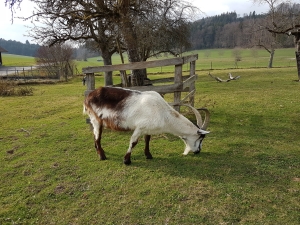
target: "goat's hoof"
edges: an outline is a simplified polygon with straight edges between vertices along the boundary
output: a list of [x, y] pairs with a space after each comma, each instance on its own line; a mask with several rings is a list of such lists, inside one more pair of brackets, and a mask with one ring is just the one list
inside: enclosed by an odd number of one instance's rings
[[146, 155], [146, 159], [153, 159], [152, 155], [150, 154], [151, 155]]
[[103, 160], [107, 160], [107, 158], [104, 154], [104, 156], [99, 155], [99, 159], [102, 161]]
[[131, 159], [130, 155], [131, 157], [131, 152], [127, 153], [126, 154], [124, 157], [124, 162], [123, 160], [124, 164], [129, 165], [131, 164]]
[[130, 165], [131, 164], [131, 160], [129, 159], [124, 159], [124, 164], [126, 165]]

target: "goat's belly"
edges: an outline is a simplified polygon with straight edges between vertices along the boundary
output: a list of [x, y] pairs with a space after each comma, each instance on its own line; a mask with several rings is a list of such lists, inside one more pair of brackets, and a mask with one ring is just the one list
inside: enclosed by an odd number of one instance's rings
[[154, 135], [164, 133], [166, 133], [165, 129], [162, 127], [150, 127], [152, 126], [147, 127], [143, 127], [137, 126], [135, 129], [139, 130], [140, 134], [143, 135]]
[[104, 127], [105, 127], [112, 130], [119, 131], [128, 131], [132, 130], [132, 129], [126, 126], [119, 121], [117, 120], [108, 120], [102, 119], [103, 123]]

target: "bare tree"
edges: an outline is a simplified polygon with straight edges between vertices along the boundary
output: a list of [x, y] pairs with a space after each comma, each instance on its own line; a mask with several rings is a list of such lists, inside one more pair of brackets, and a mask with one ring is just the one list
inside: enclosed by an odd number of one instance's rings
[[249, 36], [250, 38], [248, 39], [250, 47], [257, 47], [265, 49], [269, 54], [269, 57], [268, 68], [272, 68], [273, 66], [273, 61], [275, 53], [275, 51], [280, 45], [280, 44], [277, 40], [279, 34], [273, 33], [271, 33], [267, 30], [264, 27], [268, 18], [265, 19], [260, 19], [252, 20], [253, 22], [251, 25], [252, 30], [251, 28], [248, 32], [249, 32]]
[[73, 50], [71, 46], [67, 44], [59, 45], [61, 44], [56, 44], [51, 47], [43, 46], [41, 46], [38, 50], [36, 55], [36, 59], [37, 63], [41, 65], [43, 68], [47, 70], [48, 74], [48, 76], [53, 76], [58, 77], [63, 76], [67, 82], [68, 76], [73, 75], [73, 62], [72, 60]]
[[[104, 20], [105, 15], [104, 10], [104, 6], [100, 3], [104, 1], [60, 1], [42, 0], [40, 1], [34, 1], [37, 6], [33, 15], [29, 19], [34, 19], [33, 22], [34, 25], [29, 34], [34, 39], [38, 42], [51, 46], [57, 43], [62, 43], [69, 41], [85, 42], [89, 40], [93, 40], [95, 44], [95, 48], [100, 52], [103, 58], [104, 65], [111, 65], [112, 63], [111, 57], [116, 51], [115, 40], [113, 35], [114, 29], [114, 24], [109, 20]], [[105, 85], [112, 85], [112, 72], [105, 72]], [[38, 20], [38, 24], [34, 22]]]
[[235, 68], [238, 68], [238, 62], [242, 61], [242, 57], [241, 52], [242, 54], [241, 48], [235, 47], [237, 48], [235, 48], [232, 50], [232, 54], [234, 58], [235, 66]]
[[300, 82], [300, 48], [298, 44], [300, 36], [300, 29], [299, 31], [300, 23], [300, 3], [291, 3], [294, 1], [282, 0], [253, 0], [254, 3], [262, 4], [266, 4], [269, 6], [269, 10], [266, 16], [265, 24], [261, 24], [260, 28], [267, 31], [276, 39], [277, 35], [283, 34], [290, 35], [294, 35], [296, 51], [296, 60], [298, 68], [298, 78]]
[[[187, 46], [188, 35], [186, 23], [188, 16], [192, 14], [186, 10], [194, 8], [184, 1], [174, 0], [114, 0], [110, 1], [102, 0], [70, 0], [66, 1], [60, 0], [56, 1], [52, 0], [33, 0], [37, 5], [36, 9], [32, 16], [28, 18], [43, 24], [43, 26], [37, 25], [32, 29], [31, 36], [41, 43], [45, 43], [51, 45], [64, 42], [70, 40], [77, 41], [94, 40], [101, 52], [105, 65], [111, 65], [111, 56], [114, 52], [120, 51], [117, 47], [120, 42], [122, 50], [126, 49], [129, 62], [136, 62], [144, 60], [160, 52], [168, 52], [176, 54], [181, 51], [183, 51], [183, 47]], [[144, 74], [138, 69], [137, 71], [132, 71], [133, 85], [142, 85]], [[10, 4], [16, 4], [15, 0], [5, 0]], [[110, 84], [110, 75], [105, 76], [109, 81], [105, 84]]]

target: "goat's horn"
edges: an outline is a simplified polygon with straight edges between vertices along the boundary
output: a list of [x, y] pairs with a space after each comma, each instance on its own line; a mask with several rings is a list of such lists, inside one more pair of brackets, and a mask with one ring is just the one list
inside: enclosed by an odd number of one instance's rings
[[[208, 126], [210, 119], [210, 111], [209, 113], [208, 109], [204, 108], [198, 108], [200, 109], [196, 109], [200, 111], [201, 110], [205, 112], [205, 119], [201, 127], [201, 129], [206, 130]], [[198, 113], [200, 114], [199, 111]]]
[[198, 110], [190, 105], [186, 104], [180, 104], [178, 105], [189, 107], [194, 113], [196, 117], [197, 123], [197, 124], [199, 127], [199, 128], [203, 129], [204, 124], [203, 124], [201, 115]]

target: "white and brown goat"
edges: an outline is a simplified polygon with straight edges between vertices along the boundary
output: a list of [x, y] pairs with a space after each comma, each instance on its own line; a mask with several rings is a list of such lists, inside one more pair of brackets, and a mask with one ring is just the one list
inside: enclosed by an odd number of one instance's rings
[[149, 147], [150, 135], [164, 133], [170, 133], [178, 136], [184, 141], [186, 146], [183, 154], [186, 155], [190, 152], [199, 153], [201, 149], [203, 140], [208, 132], [206, 130], [209, 120], [209, 111], [205, 108], [205, 120], [202, 124], [202, 119], [200, 113], [194, 108], [188, 105], [192, 109], [196, 116], [197, 122], [196, 126], [189, 120], [171, 107], [157, 92], [151, 91], [147, 91], [143, 92], [126, 89], [109, 87], [101, 87], [89, 93], [84, 102], [84, 112], [89, 115], [91, 124], [93, 125], [93, 129], [95, 141], [95, 147], [101, 160], [105, 160], [106, 158], [103, 148], [101, 146], [101, 138], [103, 126], [118, 131], [133, 131], [130, 141], [129, 147], [124, 158], [124, 163], [128, 164], [132, 163], [130, 159], [132, 150], [137, 143], [140, 136], [145, 134], [145, 148], [144, 152], [147, 159], [152, 159]]

